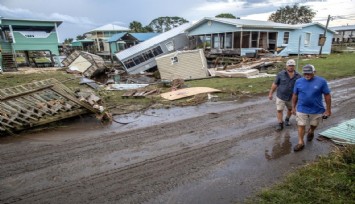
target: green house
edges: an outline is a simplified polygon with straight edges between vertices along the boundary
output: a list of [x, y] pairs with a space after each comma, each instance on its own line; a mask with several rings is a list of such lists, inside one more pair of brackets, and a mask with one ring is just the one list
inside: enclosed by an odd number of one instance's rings
[[57, 30], [58, 27], [63, 21], [48, 21], [36, 20], [0, 18], [0, 64], [3, 71], [15, 69], [20, 65], [35, 67], [41, 67], [54, 66], [56, 57], [53, 56], [59, 56], [59, 51], [58, 46], [60, 42]]

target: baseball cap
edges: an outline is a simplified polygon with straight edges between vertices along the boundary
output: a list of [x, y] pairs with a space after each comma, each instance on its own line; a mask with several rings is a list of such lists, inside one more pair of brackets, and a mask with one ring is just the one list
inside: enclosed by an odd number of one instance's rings
[[306, 65], [302, 68], [303, 74], [313, 74], [315, 71], [315, 69], [313, 65], [309, 64]]
[[295, 60], [291, 59], [287, 61], [286, 66], [295, 66], [296, 64]]

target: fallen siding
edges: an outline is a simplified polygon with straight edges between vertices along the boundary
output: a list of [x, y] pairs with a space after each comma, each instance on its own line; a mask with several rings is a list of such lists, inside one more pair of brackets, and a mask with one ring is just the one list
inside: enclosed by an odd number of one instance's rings
[[204, 54], [202, 49], [197, 50], [185, 51], [179, 51], [156, 58], [157, 65], [161, 76], [161, 79], [165, 80], [184, 79], [196, 79], [201, 78], [208, 77], [207, 62]]

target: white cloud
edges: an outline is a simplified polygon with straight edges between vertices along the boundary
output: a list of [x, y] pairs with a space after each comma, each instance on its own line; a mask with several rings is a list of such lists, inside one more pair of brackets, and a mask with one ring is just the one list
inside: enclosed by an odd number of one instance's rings
[[32, 16], [33, 14], [32, 12], [26, 9], [18, 8], [14, 9], [10, 9], [7, 7], [0, 4], [0, 12], [3, 17], [5, 16], [6, 17], [10, 16], [11, 17], [17, 17], [21, 16], [23, 17]]
[[51, 19], [54, 19], [62, 21], [73, 24], [77, 24], [78, 26], [87, 27], [97, 26], [96, 24], [92, 22], [89, 18], [85, 17], [75, 17], [58, 13], [52, 13], [50, 16]]
[[0, 4], [0, 12], [3, 17], [8, 18], [25, 18], [29, 19], [48, 20], [54, 20], [63, 21], [67, 23], [77, 24], [77, 26], [84, 27], [88, 27], [90, 28], [98, 25], [86, 17], [78, 17], [57, 13], [53, 13], [49, 15], [47, 15], [43, 13], [35, 13], [29, 10], [20, 8], [10, 9], [7, 7]]
[[231, 8], [236, 8], [240, 7], [245, 3], [241, 2], [238, 2], [230, 1], [228, 2], [207, 2], [196, 8], [195, 9], [196, 11], [213, 12], [223, 12], [229, 10], [233, 9]]

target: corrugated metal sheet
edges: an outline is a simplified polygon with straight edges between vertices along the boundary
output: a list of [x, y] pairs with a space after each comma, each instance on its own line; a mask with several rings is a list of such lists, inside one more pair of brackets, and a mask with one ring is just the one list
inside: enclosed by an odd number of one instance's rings
[[[206, 77], [208, 76], [207, 63], [202, 49], [197, 50], [185, 51], [178, 51], [156, 58], [157, 65], [162, 79], [169, 80], [178, 79], [193, 79]], [[176, 63], [172, 63], [172, 58], [176, 57], [178, 61]]]
[[186, 23], [163, 33], [156, 36], [136, 45], [122, 51], [116, 54], [117, 58], [122, 61], [123, 60], [131, 56], [150, 48], [168, 39], [178, 35], [184, 32], [187, 28], [191, 26], [191, 24], [187, 23]]
[[355, 118], [353, 119], [352, 119], [342, 123], [335, 127], [333, 127], [322, 132], [319, 134], [325, 137], [329, 138], [338, 144], [355, 144]]

